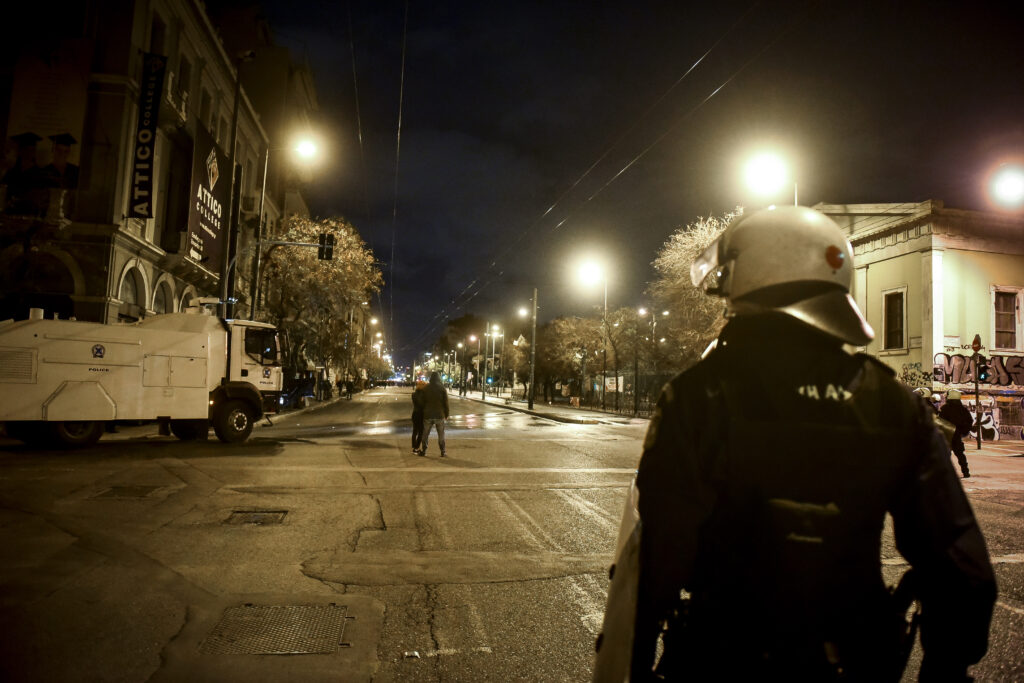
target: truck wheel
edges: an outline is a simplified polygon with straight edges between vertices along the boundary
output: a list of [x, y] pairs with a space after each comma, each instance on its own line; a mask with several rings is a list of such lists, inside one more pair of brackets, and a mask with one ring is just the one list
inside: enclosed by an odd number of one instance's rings
[[102, 421], [59, 421], [49, 423], [49, 435], [54, 444], [62, 447], [77, 448], [87, 447], [96, 443], [103, 434], [105, 425]]
[[197, 419], [199, 420], [171, 420], [169, 425], [171, 433], [179, 439], [184, 441], [197, 440], [207, 436], [209, 425], [208, 420]]
[[246, 402], [239, 400], [228, 400], [216, 412], [214, 420], [214, 429], [217, 436], [223, 442], [232, 443], [245, 441], [249, 436], [253, 428], [252, 410]]

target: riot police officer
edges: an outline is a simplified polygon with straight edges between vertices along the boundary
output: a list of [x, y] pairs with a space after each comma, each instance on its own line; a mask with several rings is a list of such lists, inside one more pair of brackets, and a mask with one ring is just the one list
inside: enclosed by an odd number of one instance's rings
[[996, 588], [986, 546], [928, 406], [895, 379], [892, 371], [868, 355], [846, 353], [843, 343], [864, 347], [875, 335], [849, 294], [853, 273], [852, 249], [842, 230], [829, 218], [807, 207], [765, 209], [737, 218], [694, 264], [690, 277], [727, 301], [727, 322], [713, 351], [665, 386], [650, 426], [622, 528], [595, 669], [598, 681], [676, 680], [899, 681], [910, 648], [904, 604], [896, 605], [879, 569], [884, 515], [892, 515], [897, 548], [912, 568], [914, 592], [921, 606], [922, 680], [966, 680], [968, 666], [985, 655]]

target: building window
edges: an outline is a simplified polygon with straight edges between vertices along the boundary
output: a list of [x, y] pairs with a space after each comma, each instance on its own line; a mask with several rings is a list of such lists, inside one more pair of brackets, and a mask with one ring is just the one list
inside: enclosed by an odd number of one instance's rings
[[907, 348], [906, 337], [906, 286], [901, 288], [883, 291], [883, 350], [901, 350]]
[[153, 309], [156, 314], [161, 314], [173, 312], [173, 298], [171, 294], [169, 286], [165, 283], [161, 283], [157, 288], [154, 296]]
[[179, 93], [183, 95], [187, 99], [189, 93], [191, 88], [192, 70], [192, 63], [182, 54], [179, 64], [178, 83], [177, 88]]
[[1024, 288], [996, 286], [993, 290], [993, 313], [994, 349], [1017, 350], [1020, 344], [1021, 336], [1021, 301]]
[[202, 90], [200, 108], [200, 119], [209, 131], [212, 129], [212, 97], [209, 91], [204, 88]]
[[160, 15], [154, 14], [151, 25], [150, 48], [151, 53], [162, 55], [166, 55], [165, 49], [166, 31], [166, 26]]
[[122, 282], [119, 294], [119, 297], [124, 304], [138, 304], [139, 298], [139, 290], [136, 278], [133, 272], [129, 271], [125, 276]]

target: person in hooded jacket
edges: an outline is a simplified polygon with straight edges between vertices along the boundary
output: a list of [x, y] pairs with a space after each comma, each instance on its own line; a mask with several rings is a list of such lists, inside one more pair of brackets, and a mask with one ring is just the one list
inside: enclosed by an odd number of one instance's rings
[[419, 454], [425, 455], [428, 445], [431, 428], [436, 429], [441, 457], [446, 457], [445, 426], [445, 421], [449, 416], [449, 405], [447, 393], [443, 386], [438, 372], [432, 372], [427, 386], [424, 391], [424, 416], [425, 424], [422, 445]]
[[970, 477], [969, 469], [963, 437], [969, 434], [974, 424], [974, 418], [963, 404], [961, 391], [952, 389], [947, 392], [945, 404], [938, 410], [941, 417], [956, 427], [952, 442], [952, 450], [958, 462], [963, 478]]
[[[892, 370], [869, 355], [848, 353], [842, 345], [866, 346], [874, 335], [850, 295], [854, 256], [844, 233], [829, 217], [806, 207], [782, 207], [747, 214], [733, 221], [691, 268], [693, 283], [727, 299], [727, 322], [712, 351], [665, 386], [652, 418], [621, 529], [594, 670], [594, 681], [713, 680], [786, 681], [900, 681], [915, 636], [905, 617], [909, 594], [921, 603], [922, 681], [968, 680], [967, 669], [986, 653], [996, 586], [987, 548], [929, 407], [896, 380]], [[892, 516], [896, 547], [912, 568], [894, 596], [883, 582], [880, 552], [885, 515]]]

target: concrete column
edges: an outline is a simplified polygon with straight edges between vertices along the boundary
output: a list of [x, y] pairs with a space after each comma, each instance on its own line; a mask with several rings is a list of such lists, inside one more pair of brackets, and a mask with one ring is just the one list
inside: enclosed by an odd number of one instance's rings
[[[867, 304], [867, 283], [868, 265], [855, 267], [852, 296], [865, 319], [869, 319], [869, 312]], [[862, 347], [866, 350], [872, 344], [878, 344], [875, 342], [869, 342], [868, 346]], [[878, 329], [875, 334], [879, 333]]]
[[922, 252], [921, 284], [922, 288], [922, 368], [932, 367], [935, 355], [944, 349], [944, 309], [943, 286], [943, 251], [930, 249]]

